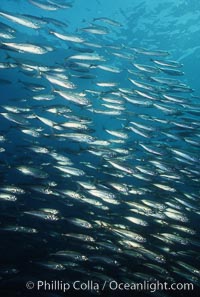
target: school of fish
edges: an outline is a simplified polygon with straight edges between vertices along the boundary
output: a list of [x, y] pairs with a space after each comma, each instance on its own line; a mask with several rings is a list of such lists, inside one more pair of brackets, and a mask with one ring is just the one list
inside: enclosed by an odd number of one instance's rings
[[[191, 282], [198, 287], [200, 283], [200, 260], [199, 255], [200, 241], [198, 224], [200, 213], [200, 174], [200, 110], [199, 97], [187, 83], [183, 64], [172, 59], [168, 50], [136, 47], [117, 43], [112, 38], [113, 30], [119, 33], [124, 24], [104, 16], [95, 18], [90, 24], [85, 23], [75, 31], [69, 31], [67, 23], [58, 19], [54, 13], [71, 9], [74, 3], [63, 0], [27, 0], [29, 5], [38, 11], [38, 15], [31, 15], [22, 10], [20, 14], [0, 9], [0, 84], [1, 92], [0, 123], [0, 211], [1, 257], [3, 264], [0, 269], [0, 287], [5, 288], [10, 282], [19, 285], [32, 278], [40, 279], [46, 274], [49, 279], [58, 278], [71, 281], [75, 279], [105, 281], [117, 280], [128, 283], [146, 280], [150, 281]], [[52, 17], [38, 17], [43, 13], [50, 12]], [[160, 295], [157, 291], [156, 296], [171, 296], [166, 293]]]

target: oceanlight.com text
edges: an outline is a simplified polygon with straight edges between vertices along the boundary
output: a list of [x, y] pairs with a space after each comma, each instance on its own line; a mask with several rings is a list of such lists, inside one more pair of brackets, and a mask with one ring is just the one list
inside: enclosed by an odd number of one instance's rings
[[57, 291], [66, 292], [71, 290], [78, 291], [94, 291], [98, 292], [106, 290], [109, 291], [147, 291], [153, 293], [157, 291], [194, 291], [194, 283], [175, 283], [161, 282], [157, 281], [153, 282], [148, 281], [128, 283], [120, 282], [114, 280], [110, 281], [104, 281], [103, 283], [97, 282], [90, 280], [84, 282], [77, 280], [73, 282], [66, 282], [57, 280], [49, 281], [43, 280], [39, 280], [35, 282], [30, 281], [26, 283], [26, 287], [28, 290], [47, 291]]

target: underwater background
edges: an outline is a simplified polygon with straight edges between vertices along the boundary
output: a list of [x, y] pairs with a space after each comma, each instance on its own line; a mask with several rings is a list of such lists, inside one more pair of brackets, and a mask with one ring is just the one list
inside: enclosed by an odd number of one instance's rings
[[[199, 231], [200, 157], [199, 151], [200, 143], [200, 87], [199, 83], [200, 49], [200, 2], [195, 0], [160, 1], [124, 0], [104, 0], [70, 1], [60, 0], [1, 0], [0, 7], [0, 168], [0, 290], [2, 296], [45, 296], [102, 295], [104, 284], [107, 296], [193, 296], [198, 296], [200, 281]], [[180, 289], [158, 290], [145, 289], [139, 290], [109, 287], [112, 282], [123, 284], [167, 282], [169, 286], [173, 283], [178, 284]], [[52, 285], [37, 287], [39, 280], [47, 282]], [[64, 293], [62, 283], [68, 283], [71, 288]], [[188, 290], [181, 287], [185, 282], [194, 285]], [[33, 287], [28, 288], [27, 282], [32, 282]], [[72, 286], [77, 281], [78, 290]], [[60, 287], [55, 285], [56, 281], [60, 282]]]

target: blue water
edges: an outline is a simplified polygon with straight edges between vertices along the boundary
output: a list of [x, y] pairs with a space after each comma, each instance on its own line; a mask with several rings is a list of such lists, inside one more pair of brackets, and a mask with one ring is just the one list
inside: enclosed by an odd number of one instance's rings
[[[26, 281], [33, 281], [35, 285], [38, 280], [61, 281], [71, 284], [76, 281], [85, 282], [93, 280], [102, 286], [105, 280], [108, 283], [115, 279], [119, 283], [166, 281], [170, 283], [193, 283], [195, 290], [191, 292], [191, 296], [198, 296], [200, 273], [199, 250], [200, 243], [198, 223], [199, 219], [199, 173], [200, 169], [199, 140], [199, 70], [200, 48], [199, 38], [200, 4], [195, 0], [159, 1], [103, 0], [71, 1], [71, 8], [48, 11], [40, 8], [28, 1], [2, 0], [0, 12], [15, 15], [25, 14], [42, 19], [52, 18], [60, 22], [66, 23], [66, 27], [59, 27], [50, 20], [39, 29], [28, 28], [0, 16], [0, 22], [15, 28], [14, 39], [0, 39], [0, 63], [15, 63], [17, 67], [6, 69], [0, 68], [0, 90], [1, 94], [0, 121], [0, 135], [6, 139], [0, 142], [0, 184], [0, 194], [6, 194], [5, 186], [19, 187], [24, 192], [16, 195], [17, 201], [0, 200], [0, 232], [1, 236], [0, 255], [0, 287], [3, 296], [65, 296], [77, 293], [86, 294], [101, 294], [101, 290], [75, 292], [71, 289], [66, 293], [53, 289], [47, 292], [26, 289]], [[156, 67], [152, 59], [176, 61], [184, 65], [179, 70], [184, 72], [183, 76], [171, 76], [161, 72], [158, 77], [178, 80], [189, 88], [189, 92], [171, 92], [170, 88], [165, 92], [184, 101], [180, 104], [174, 101], [163, 101], [163, 89], [156, 94], [158, 99], [147, 104], [131, 103], [126, 101], [125, 96], [131, 95], [120, 90], [147, 92], [131, 84], [129, 78], [137, 81], [166, 89], [167, 85], [154, 82], [149, 78], [156, 75], [140, 71], [134, 67], [132, 63]], [[70, 92], [84, 93], [90, 102], [89, 106], [80, 106], [66, 100], [55, 93], [52, 89], [67, 90], [47, 81], [45, 72], [41, 74], [37, 69], [33, 72], [23, 69], [22, 64], [31, 64], [50, 67], [49, 74], [55, 74], [55, 69], [60, 68], [77, 87]], [[84, 53], [77, 50], [85, 46], [105, 58], [104, 62], [92, 61], [88, 71], [76, 71], [72, 67], [70, 56]], [[53, 51], [40, 55], [12, 50], [2, 45], [4, 42], [27, 43], [53, 47]], [[76, 121], [89, 123], [87, 131], [66, 129], [60, 131], [41, 122], [36, 116], [53, 121], [59, 126], [66, 122]], [[111, 193], [119, 203], [113, 204], [90, 193], [87, 189], [83, 189], [78, 182], [88, 182], [98, 189]], [[83, 171], [85, 175], [64, 174], [54, 166], [61, 166], [53, 153], [69, 159], [72, 164], [67, 165]], [[112, 104], [102, 100], [105, 96], [113, 100], [122, 100], [123, 110], [117, 115], [107, 115], [102, 112], [110, 110], [101, 104]], [[85, 42], [100, 45], [96, 47], [62, 40], [49, 33], [50, 31], [73, 35], [83, 38]], [[58, 210], [58, 220], [54, 221], [30, 215], [26, 212], [38, 211], [44, 208]], [[60, 133], [74, 133], [88, 134], [94, 138], [92, 142], [76, 141], [59, 136]], [[113, 291], [108, 289], [107, 294], [114, 296], [152, 296], [151, 292]], [[92, 25], [104, 26], [110, 31], [104, 35], [85, 32], [81, 29]], [[171, 292], [157, 290], [154, 296], [188, 296], [190, 292], [179, 291]], [[111, 141], [121, 139], [109, 134], [106, 130], [119, 131], [127, 134], [128, 138], [121, 144]], [[19, 170], [19, 166], [25, 166], [37, 169], [43, 177], [24, 174]], [[110, 185], [111, 181], [136, 190], [125, 195]], [[135, 49], [167, 52], [171, 55], [165, 57], [138, 53]], [[58, 106], [69, 108], [71, 113], [48, 113], [47, 108]], [[137, 233], [146, 239], [143, 243], [131, 238], [126, 233], [123, 237], [116, 231]], [[121, 72], [116, 74], [96, 67], [102, 64], [119, 68]], [[34, 100], [32, 97], [41, 94], [56, 95], [54, 100]], [[113, 26], [94, 18], [108, 18], [119, 22], [122, 26]], [[138, 129], [147, 137], [130, 130], [131, 122], [147, 127]], [[16, 232], [17, 226], [37, 229], [37, 233]], [[28, 121], [27, 125], [6, 118], [5, 113]], [[132, 223], [125, 217], [132, 217], [146, 221], [146, 226]], [[109, 88], [97, 86], [98, 82], [115, 82], [118, 86]], [[38, 138], [25, 134], [22, 130], [31, 128], [39, 133]], [[82, 196], [77, 199], [65, 195], [62, 191], [73, 191]], [[91, 224], [89, 228], [72, 223], [75, 218]], [[35, 146], [48, 149], [46, 153], [33, 152], [31, 148]], [[96, 140], [110, 142], [108, 146], [97, 146], [92, 143]], [[42, 86], [45, 90], [33, 91], [28, 83]], [[130, 98], [149, 102], [149, 98], [134, 95]], [[176, 239], [157, 238], [162, 234], [172, 234]], [[56, 1], [38, 1], [38, 4], [55, 5]], [[111, 164], [112, 160], [126, 169], [118, 169]], [[69, 251], [67, 256], [54, 255], [60, 251]], [[7, 106], [19, 108], [18, 112], [8, 111]], [[154, 184], [167, 185], [168, 190], [161, 189]], [[167, 112], [162, 110], [156, 104], [171, 109]], [[164, 261], [159, 262], [155, 255], [163, 256]], [[90, 204], [80, 199], [84, 197], [90, 199]], [[69, 2], [63, 0], [56, 3], [64, 5]], [[138, 72], [138, 76], [131, 74], [129, 70]], [[148, 151], [140, 145], [144, 145], [154, 151]], [[105, 207], [95, 207], [96, 201]], [[118, 149], [125, 150], [129, 153], [119, 153]], [[128, 245], [125, 240], [132, 242], [135, 246]], [[116, 53], [130, 58], [117, 57]], [[156, 207], [156, 203], [161, 204], [163, 208]], [[81, 63], [91, 63], [85, 59]], [[131, 169], [131, 174], [127, 173], [127, 168]], [[143, 201], [151, 202], [150, 206]], [[143, 207], [142, 213], [138, 205]]]

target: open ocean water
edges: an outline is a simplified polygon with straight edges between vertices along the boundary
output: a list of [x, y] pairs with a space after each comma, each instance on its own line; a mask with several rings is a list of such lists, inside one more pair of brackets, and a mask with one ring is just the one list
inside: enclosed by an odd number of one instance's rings
[[156, 296], [160, 297], [181, 296], [199, 296], [200, 278], [200, 239], [199, 234], [200, 198], [200, 100], [199, 70], [200, 66], [200, 3], [196, 0], [123, 0], [1, 0], [0, 5], [0, 226], [0, 296], [46, 296], [50, 297], [67, 296]]

